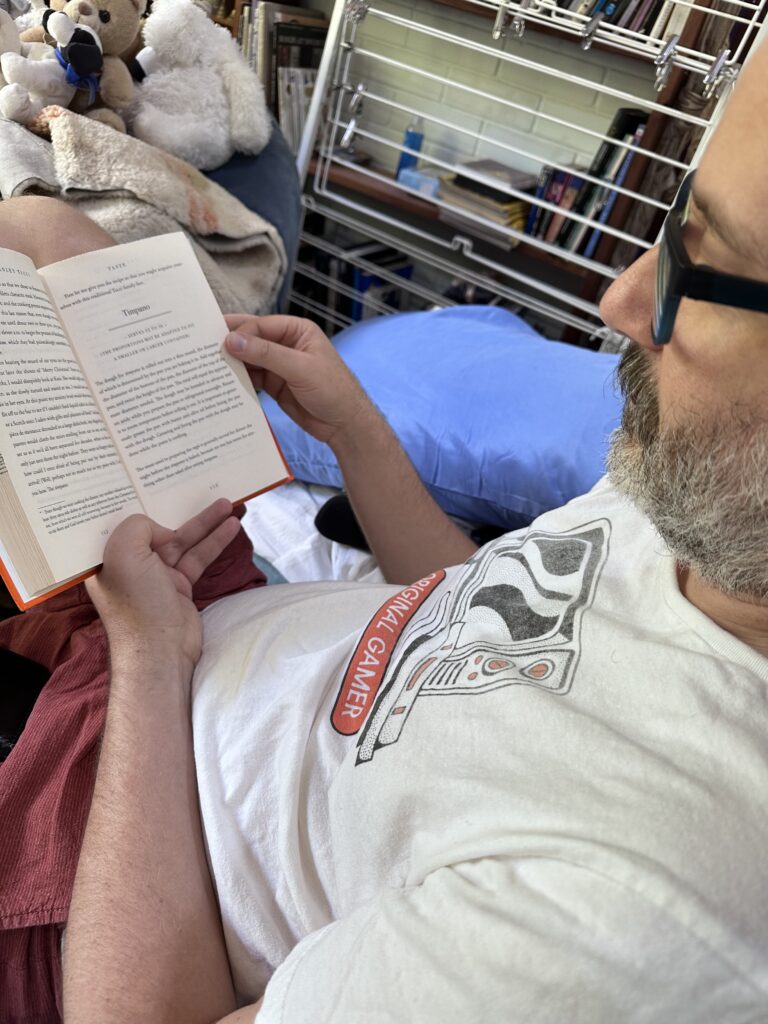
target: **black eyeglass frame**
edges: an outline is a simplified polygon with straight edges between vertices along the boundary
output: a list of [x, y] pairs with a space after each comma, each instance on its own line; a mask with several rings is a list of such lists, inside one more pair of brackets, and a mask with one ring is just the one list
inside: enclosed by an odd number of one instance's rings
[[732, 275], [715, 270], [704, 264], [694, 264], [688, 257], [682, 239], [683, 215], [687, 207], [695, 171], [690, 171], [683, 180], [677, 195], [663, 225], [658, 256], [652, 327], [653, 342], [658, 346], [667, 344], [670, 340], [680, 302], [684, 297], [760, 312], [768, 312], [768, 282]]

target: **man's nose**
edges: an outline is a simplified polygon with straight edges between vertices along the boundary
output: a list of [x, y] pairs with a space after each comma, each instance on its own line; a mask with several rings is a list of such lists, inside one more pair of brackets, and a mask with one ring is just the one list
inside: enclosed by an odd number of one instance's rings
[[605, 293], [600, 303], [599, 311], [602, 318], [611, 329], [627, 336], [646, 347], [656, 348], [651, 334], [658, 251], [658, 246], [654, 246], [626, 269], [613, 283]]

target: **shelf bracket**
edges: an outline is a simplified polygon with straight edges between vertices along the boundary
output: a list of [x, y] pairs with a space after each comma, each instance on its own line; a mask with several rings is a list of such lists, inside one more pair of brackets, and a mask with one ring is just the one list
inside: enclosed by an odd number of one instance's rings
[[604, 16], [602, 11], [594, 15], [584, 27], [581, 32], [581, 49], [586, 50], [590, 49]]
[[511, 32], [513, 37], [517, 39], [522, 38], [525, 30], [526, 24], [524, 13], [527, 9], [533, 6], [532, 0], [521, 0], [518, 11], [511, 20]]
[[[500, 4], [492, 30], [492, 38], [497, 41], [506, 36], [508, 28], [510, 24], [511, 14], [509, 9], [507, 0], [501, 0]], [[523, 33], [517, 33], [518, 35]]]
[[365, 92], [365, 84], [361, 81], [355, 88], [353, 93], [349, 101], [348, 109], [350, 114], [356, 114], [362, 111], [363, 100]]
[[730, 49], [724, 47], [714, 60], [710, 69], [703, 78], [702, 87], [702, 94], [707, 100], [718, 94], [722, 86], [728, 79], [732, 69], [723, 67], [730, 55]]
[[338, 147], [343, 150], [349, 150], [352, 144], [357, 130], [357, 119], [353, 116], [348, 123], [343, 134]]
[[360, 23], [366, 16], [370, 7], [370, 0], [346, 0], [345, 15], [346, 19], [354, 23]]
[[664, 47], [654, 60], [656, 68], [655, 90], [660, 93], [666, 86], [674, 66], [674, 60], [678, 43], [680, 39], [680, 35], [672, 35]]

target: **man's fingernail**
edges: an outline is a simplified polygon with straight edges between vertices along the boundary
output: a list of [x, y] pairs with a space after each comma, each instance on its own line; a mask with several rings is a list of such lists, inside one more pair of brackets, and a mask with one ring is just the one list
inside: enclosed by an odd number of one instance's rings
[[237, 333], [231, 333], [227, 336], [226, 343], [230, 351], [235, 352], [242, 352], [245, 350], [247, 342], [243, 336]]

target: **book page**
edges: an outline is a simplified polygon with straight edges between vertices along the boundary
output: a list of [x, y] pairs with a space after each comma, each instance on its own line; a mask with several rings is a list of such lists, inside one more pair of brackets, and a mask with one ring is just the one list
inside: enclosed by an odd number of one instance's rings
[[9, 476], [4, 459], [0, 453], [0, 539], [2, 559], [14, 585], [25, 597], [53, 586], [56, 582], [46, 559], [32, 531]]
[[243, 365], [221, 351], [227, 326], [188, 240], [178, 233], [134, 242], [46, 267], [41, 271], [56, 302], [75, 349], [146, 513], [164, 525], [174, 529], [219, 496], [237, 500], [289, 477]]
[[134, 491], [46, 292], [29, 258], [15, 252], [0, 248], [0, 445], [15, 491], [56, 580], [68, 579], [100, 563], [106, 536], [126, 515], [139, 510]]

